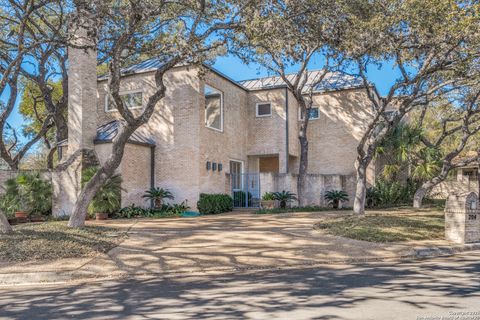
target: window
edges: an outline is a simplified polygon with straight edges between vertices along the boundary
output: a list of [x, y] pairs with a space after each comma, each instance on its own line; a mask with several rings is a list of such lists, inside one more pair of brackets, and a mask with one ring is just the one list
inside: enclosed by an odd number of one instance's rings
[[242, 190], [242, 162], [238, 161], [230, 161], [230, 167], [231, 185], [233, 190]]
[[[309, 120], [314, 120], [319, 119], [320, 116], [319, 109], [318, 107], [311, 107], [309, 110]], [[303, 120], [303, 118], [301, 114], [301, 109], [299, 109], [299, 120]]]
[[256, 106], [256, 117], [262, 117], [271, 116], [271, 103], [257, 103]]
[[207, 85], [206, 85], [204, 90], [205, 102], [205, 126], [214, 130], [223, 131], [223, 94], [222, 92]]
[[[128, 92], [120, 92], [120, 96], [123, 101], [128, 109], [133, 109], [142, 108], [143, 104], [143, 95], [142, 91], [132, 91]], [[105, 105], [106, 103], [106, 111], [113, 111], [117, 110], [113, 102], [107, 95], [105, 101], [106, 99]]]

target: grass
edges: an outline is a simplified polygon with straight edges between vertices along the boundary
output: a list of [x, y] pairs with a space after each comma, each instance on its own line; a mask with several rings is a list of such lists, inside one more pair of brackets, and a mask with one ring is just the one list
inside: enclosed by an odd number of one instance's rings
[[253, 212], [256, 214], [274, 214], [284, 213], [305, 212], [313, 212], [343, 210], [351, 210], [351, 208], [331, 209], [333, 208], [314, 206], [308, 206], [304, 207], [296, 207], [281, 209], [282, 208], [266, 209], [260, 209]]
[[415, 214], [410, 214], [391, 212], [389, 213], [381, 213], [359, 217], [351, 215], [324, 221], [316, 224], [314, 229], [319, 229], [333, 235], [359, 240], [384, 243], [387, 242], [399, 242], [413, 240], [432, 240], [444, 238], [444, 215], [439, 213], [432, 212]]
[[68, 228], [66, 222], [60, 221], [51, 221], [43, 223], [32, 223], [15, 226], [13, 234], [0, 234], [0, 260], [14, 262], [18, 262], [32, 260], [50, 260], [64, 258], [74, 258], [95, 256], [96, 254], [107, 252], [116, 246], [125, 237], [125, 233], [111, 227], [87, 226], [81, 229], [76, 229]]

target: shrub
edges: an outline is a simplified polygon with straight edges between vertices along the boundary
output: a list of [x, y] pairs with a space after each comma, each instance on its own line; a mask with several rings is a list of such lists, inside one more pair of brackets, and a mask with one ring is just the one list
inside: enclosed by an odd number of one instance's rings
[[0, 209], [10, 217], [15, 211], [23, 210], [30, 214], [38, 214], [47, 215], [51, 213], [52, 193], [52, 187], [50, 182], [43, 179], [37, 171], [32, 173], [24, 173], [20, 174], [15, 178], [8, 179], [5, 183], [5, 194], [0, 197]]
[[163, 204], [163, 199], [169, 199], [173, 200], [174, 198], [173, 194], [167, 189], [160, 188], [156, 187], [157, 188], [153, 187], [145, 192], [145, 193], [142, 197], [153, 202], [155, 208], [161, 208]]
[[268, 192], [264, 193], [264, 194], [262, 198], [262, 200], [267, 201], [275, 200], [275, 196], [273, 192]]
[[332, 204], [332, 205], [334, 209], [338, 209], [339, 207], [340, 202], [349, 200], [348, 195], [345, 191], [341, 190], [330, 190], [325, 193], [325, 194], [324, 198], [329, 202], [327, 203]]
[[233, 211], [233, 201], [232, 197], [226, 194], [206, 194], [202, 193], [197, 203], [197, 207], [201, 214], [217, 214], [225, 212]]
[[276, 192], [272, 195], [274, 195], [274, 200], [276, 200], [280, 202], [280, 208], [284, 209], [288, 203], [294, 200], [297, 200], [296, 195], [296, 194], [289, 191], [282, 190], [284, 191], [280, 192]]
[[128, 219], [138, 217], [142, 217], [147, 216], [148, 211], [149, 210], [132, 204], [131, 206], [125, 207], [121, 209], [113, 214], [112, 213], [112, 218], [124, 219]]
[[376, 185], [367, 189], [366, 198], [366, 203], [367, 207], [381, 207], [410, 204], [413, 200], [413, 197], [418, 185], [417, 183], [411, 180], [407, 180], [406, 184], [403, 185], [396, 181], [377, 180]]
[[[102, 213], [112, 214], [116, 212], [120, 207], [121, 203], [121, 193], [122, 189], [121, 187], [122, 179], [120, 174], [115, 174], [110, 177], [95, 195], [89, 205], [88, 210], [89, 214]], [[91, 167], [83, 170], [82, 181], [82, 186], [84, 186], [94, 175], [98, 169], [95, 167]]]

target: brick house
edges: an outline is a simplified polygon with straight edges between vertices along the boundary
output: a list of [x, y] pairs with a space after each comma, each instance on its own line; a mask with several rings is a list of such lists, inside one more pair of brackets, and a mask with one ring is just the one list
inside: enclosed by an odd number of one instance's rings
[[[279, 77], [268, 77], [237, 82], [208, 66], [201, 77], [196, 67], [180, 66], [168, 72], [165, 81], [167, 88], [166, 96], [158, 105], [148, 124], [138, 129], [127, 144], [122, 164], [119, 169], [123, 178], [125, 191], [122, 198], [122, 205], [147, 205], [141, 197], [145, 190], [153, 186], [168, 188], [175, 195], [175, 202], [186, 200], [193, 209], [200, 193], [234, 193], [242, 190], [252, 194], [254, 201], [237, 205], [254, 205], [264, 192], [287, 190], [296, 192], [296, 174], [298, 170], [300, 148], [297, 137], [299, 112], [295, 99]], [[324, 191], [330, 189], [344, 189], [352, 196], [354, 188], [354, 165], [357, 145], [373, 109], [360, 80], [342, 73], [332, 73], [327, 75], [323, 85], [314, 89], [313, 101], [308, 132], [309, 136], [309, 172], [307, 199], [309, 204], [322, 205]], [[121, 91], [133, 113], [139, 112], [155, 88], [154, 73], [159, 63], [154, 60], [148, 60], [126, 69], [121, 85]], [[97, 83], [97, 107], [95, 149], [101, 162], [109, 155], [120, 116], [107, 99], [107, 79], [100, 77]], [[319, 75], [319, 71], [310, 71], [307, 86], [307, 90]], [[368, 181], [373, 182], [375, 169], [373, 164]]]

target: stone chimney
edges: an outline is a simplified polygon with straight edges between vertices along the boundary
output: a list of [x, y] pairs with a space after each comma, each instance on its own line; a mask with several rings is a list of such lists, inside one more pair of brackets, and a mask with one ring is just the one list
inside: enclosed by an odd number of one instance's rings
[[72, 44], [68, 49], [68, 147], [62, 158], [63, 163], [68, 162], [72, 155], [77, 154], [74, 161], [64, 170], [57, 170], [52, 174], [53, 194], [52, 212], [55, 217], [70, 215], [81, 191], [81, 184], [82, 170], [86, 167], [98, 164], [94, 149], [94, 140], [96, 135], [97, 121], [97, 59], [95, 47], [95, 41], [93, 29], [94, 25], [93, 19], [89, 19], [88, 13], [82, 10], [71, 22], [69, 28]]

